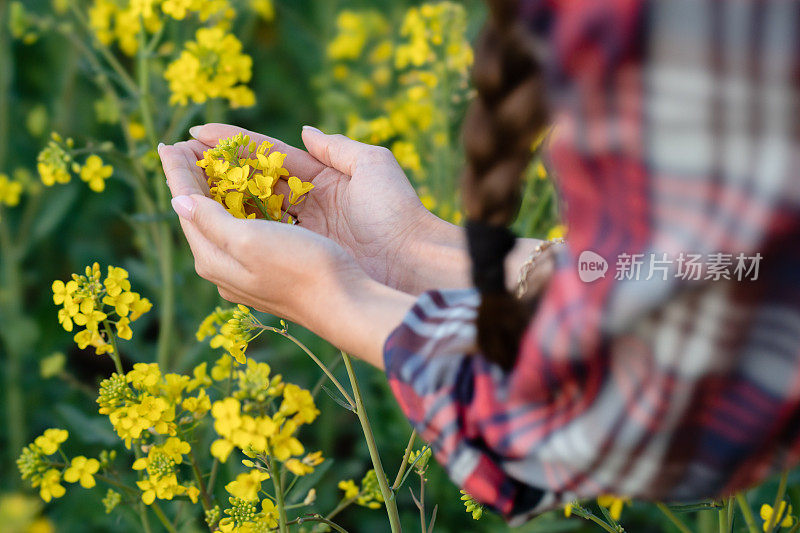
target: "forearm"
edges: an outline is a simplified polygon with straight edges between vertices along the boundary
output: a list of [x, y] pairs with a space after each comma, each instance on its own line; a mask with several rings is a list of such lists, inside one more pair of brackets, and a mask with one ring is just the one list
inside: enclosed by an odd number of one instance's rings
[[[430, 289], [464, 288], [472, 286], [471, 265], [468, 252], [465, 232], [463, 228], [432, 216], [414, 232], [416, 237], [411, 240], [398, 260], [393, 272], [394, 286], [410, 294], [419, 294]], [[520, 268], [542, 241], [535, 239], [518, 239], [515, 247], [505, 261], [507, 286], [512, 291], [516, 286]], [[537, 275], [543, 274], [547, 267], [539, 269], [538, 265], [543, 262], [537, 261]]]
[[415, 300], [413, 296], [386, 286], [364, 275], [349, 275], [322, 282], [322, 287], [317, 288], [312, 296], [314, 305], [310, 305], [305, 315], [304, 325], [342, 350], [379, 368], [384, 369], [383, 346], [390, 333], [400, 324]]

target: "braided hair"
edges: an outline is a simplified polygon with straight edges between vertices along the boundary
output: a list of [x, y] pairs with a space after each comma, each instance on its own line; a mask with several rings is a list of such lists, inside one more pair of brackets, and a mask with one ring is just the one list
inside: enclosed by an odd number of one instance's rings
[[522, 176], [532, 157], [531, 145], [536, 135], [543, 129], [547, 120], [542, 69], [536, 58], [532, 35], [519, 19], [519, 0], [488, 0], [489, 18], [476, 45], [473, 79], [477, 94], [466, 115], [463, 132], [466, 166], [463, 176], [463, 201], [467, 216], [466, 229], [474, 283], [482, 297], [477, 320], [478, 344], [486, 358], [508, 369], [514, 365], [520, 341], [531, 312], [529, 306], [509, 293], [505, 285], [504, 260], [515, 244], [515, 235], [507, 228], [515, 218], [521, 200]]

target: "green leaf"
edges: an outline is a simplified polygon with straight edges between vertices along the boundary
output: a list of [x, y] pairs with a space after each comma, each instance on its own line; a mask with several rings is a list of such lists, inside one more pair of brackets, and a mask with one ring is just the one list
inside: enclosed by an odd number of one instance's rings
[[112, 428], [107, 418], [102, 416], [89, 416], [73, 406], [66, 404], [61, 404], [56, 406], [56, 410], [60, 416], [64, 419], [70, 431], [70, 436], [75, 437], [87, 444], [99, 444], [105, 446], [114, 446], [120, 443], [120, 440]]
[[41, 210], [40, 216], [36, 217], [31, 232], [31, 245], [51, 233], [64, 219], [73, 206], [78, 195], [79, 186], [59, 186], [43, 198], [43, 205], [48, 206]]

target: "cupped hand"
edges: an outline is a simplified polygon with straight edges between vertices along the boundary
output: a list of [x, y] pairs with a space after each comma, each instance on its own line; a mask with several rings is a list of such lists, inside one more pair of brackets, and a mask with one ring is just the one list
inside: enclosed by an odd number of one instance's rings
[[208, 190], [203, 171], [196, 164], [205, 146], [196, 140], [161, 147], [159, 152], [173, 197], [173, 205], [180, 218], [182, 228], [193, 253], [197, 274], [218, 286], [221, 296], [227, 300], [239, 303], [307, 325], [308, 310], [305, 304], [326, 287], [347, 285], [365, 274], [342, 248], [326, 237], [304, 228], [271, 221], [236, 219], [218, 203], [207, 196]]
[[[258, 142], [266, 140], [274, 144], [273, 150], [288, 153], [284, 164], [291, 174], [314, 184], [314, 188], [304, 202], [296, 206], [286, 206], [302, 227], [334, 241], [347, 251], [370, 277], [386, 285], [412, 293], [418, 293], [425, 288], [417, 286], [418, 279], [409, 264], [411, 259], [421, 254], [420, 243], [431, 239], [432, 235], [448, 226], [425, 209], [402, 170], [388, 149], [361, 143], [340, 135], [327, 135], [314, 128], [304, 127], [302, 137], [308, 153], [266, 136], [224, 124], [205, 124], [191, 129], [193, 137], [209, 148], [220, 140], [243, 132]], [[278, 193], [289, 191], [284, 180], [277, 185]]]
[[[379, 367], [383, 366], [382, 349], [389, 332], [394, 329], [413, 302], [413, 297], [383, 285], [369, 277], [340, 245], [323, 235], [306, 228], [266, 220], [246, 220], [234, 218], [218, 203], [207, 196], [208, 188], [204, 172], [195, 164], [208, 146], [194, 140], [158, 148], [173, 197], [173, 205], [193, 254], [198, 274], [217, 285], [221, 296], [230, 302], [241, 303], [290, 320], [310, 329], [340, 348]], [[306, 176], [303, 170], [322, 173], [321, 164], [312, 158], [297, 158], [298, 152], [291, 152], [298, 161], [297, 174]]]

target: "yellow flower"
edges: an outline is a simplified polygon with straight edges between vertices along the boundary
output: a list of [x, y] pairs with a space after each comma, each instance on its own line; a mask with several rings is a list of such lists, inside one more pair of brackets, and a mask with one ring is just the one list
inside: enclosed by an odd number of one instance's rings
[[117, 297], [124, 291], [129, 291], [131, 287], [130, 282], [128, 279], [129, 274], [125, 269], [109, 265], [107, 276], [103, 283], [109, 296], [113, 297]]
[[201, 389], [196, 397], [185, 398], [181, 404], [184, 410], [191, 412], [195, 419], [202, 418], [211, 408], [210, 398], [204, 389]]
[[65, 493], [65, 488], [60, 483], [61, 479], [61, 475], [59, 471], [55, 469], [50, 469], [45, 472], [38, 481], [34, 483], [34, 486], [39, 486], [41, 498], [46, 502], [50, 502], [54, 498], [61, 498]]
[[186, 386], [186, 391], [191, 392], [200, 387], [206, 387], [212, 384], [212, 380], [207, 373], [207, 362], [202, 362], [193, 369], [193, 377]]
[[253, 11], [257, 13], [263, 20], [268, 21], [273, 20], [275, 16], [274, 7], [271, 0], [250, 0], [250, 4]]
[[763, 504], [760, 509], [760, 517], [764, 522], [763, 529], [766, 533], [769, 529], [770, 521], [776, 528], [791, 527], [794, 523], [794, 519], [791, 515], [792, 511], [791, 505], [787, 505], [786, 501], [781, 501], [778, 507], [777, 514], [771, 505]]
[[550, 240], [561, 239], [565, 238], [567, 232], [567, 228], [565, 225], [559, 224], [550, 229], [547, 235], [547, 239]]
[[565, 505], [564, 510], [564, 516], [566, 517], [570, 517], [572, 513], [573, 506], [574, 504], [573, 503], [569, 503]]
[[261, 489], [261, 482], [269, 478], [268, 473], [254, 469], [247, 473], [243, 473], [238, 475], [235, 480], [227, 484], [225, 488], [231, 494], [236, 497], [246, 501], [250, 501], [258, 499], [258, 493]]
[[278, 195], [274, 195], [269, 198], [266, 208], [267, 208], [267, 214], [274, 220], [280, 220], [283, 215], [282, 206], [284, 197], [283, 193]]
[[105, 188], [105, 180], [109, 178], [113, 173], [113, 168], [109, 165], [104, 165], [102, 159], [96, 155], [90, 155], [80, 170], [80, 176], [82, 180], [88, 183], [90, 189], [96, 192], [102, 192]]
[[34, 444], [41, 450], [44, 455], [51, 455], [55, 453], [60, 446], [60, 444], [66, 441], [69, 435], [67, 430], [51, 428], [46, 430], [43, 434], [34, 440]]
[[293, 436], [297, 428], [296, 424], [291, 420], [285, 422], [278, 433], [273, 436], [270, 440], [272, 454], [280, 461], [286, 461], [289, 457], [302, 454], [304, 452], [304, 448], [298, 439]]
[[123, 339], [130, 340], [132, 337], [132, 330], [130, 327], [130, 319], [122, 317], [115, 323], [117, 331], [117, 336]]
[[10, 207], [15, 206], [19, 204], [22, 191], [22, 184], [16, 180], [9, 179], [7, 175], [0, 173], [0, 204], [4, 204]]
[[294, 176], [288, 177], [288, 182], [291, 192], [289, 201], [291, 205], [295, 205], [301, 202], [304, 195], [314, 188], [313, 184], [309, 182], [303, 182], [298, 178]]
[[314, 467], [322, 463], [324, 459], [321, 454], [321, 451], [317, 451], [306, 455], [302, 460], [291, 458], [284, 463], [287, 469], [299, 476], [308, 474], [314, 471]]
[[72, 459], [71, 464], [64, 472], [64, 481], [71, 483], [80, 482], [81, 486], [88, 489], [94, 487], [96, 483], [93, 475], [99, 470], [100, 464], [98, 460], [93, 458], [89, 459], [83, 456], [78, 456]]
[[[286, 154], [278, 152], [270, 152], [272, 144], [264, 141], [258, 146], [247, 136], [240, 134], [226, 139], [221, 139], [215, 147], [204, 152], [202, 159], [196, 164], [204, 169], [207, 177], [211, 197], [226, 207], [227, 211], [237, 218], [255, 218], [258, 214], [278, 221], [283, 214], [280, 208], [284, 196], [274, 194], [274, 186], [281, 177], [288, 176], [289, 172], [283, 166]], [[207, 328], [216, 323], [216, 319], [207, 319], [203, 326]]]
[[[48, 144], [37, 156], [37, 169], [44, 186], [52, 186], [58, 183], [67, 183], [72, 179], [68, 169], [68, 164], [73, 160], [62, 144], [62, 139], [58, 134], [53, 133]], [[72, 145], [72, 139], [67, 139], [66, 143], [68, 147]]]
[[215, 402], [212, 407], [212, 415], [215, 420], [214, 426], [216, 431], [221, 435], [226, 436], [230, 435], [242, 424], [241, 415], [241, 405], [239, 401], [234, 398], [228, 397], [223, 400]]
[[56, 305], [62, 305], [69, 299], [71, 304], [71, 296], [78, 290], [78, 284], [73, 280], [66, 283], [60, 280], [57, 280], [52, 283], [53, 300]]
[[252, 59], [247, 55], [242, 53], [242, 44], [234, 35], [227, 33], [221, 27], [199, 28], [196, 33], [196, 40], [188, 43], [178, 58], [168, 65], [164, 75], [169, 84], [171, 94], [170, 103], [184, 105], [190, 102], [203, 103], [209, 99], [218, 98], [228, 99], [232, 107], [248, 107], [255, 104], [255, 94], [243, 84], [249, 82], [252, 75]]
[[227, 460], [234, 447], [233, 443], [227, 439], [221, 438], [223, 439], [218, 439], [213, 442], [210, 448], [210, 452], [212, 456], [220, 460], [220, 462], [225, 463]]
[[338, 488], [344, 491], [344, 499], [351, 499], [356, 497], [359, 493], [359, 489], [352, 479], [347, 480], [343, 480], [338, 483]]
[[293, 384], [285, 385], [283, 393], [284, 397], [279, 412], [285, 416], [295, 415], [293, 419], [297, 424], [312, 423], [320, 412], [315, 406], [313, 398], [309, 391]]
[[629, 498], [615, 496], [615, 495], [606, 494], [598, 496], [597, 500], [597, 504], [608, 509], [611, 516], [614, 520], [619, 520], [624, 504], [630, 502]]
[[131, 371], [128, 372], [126, 376], [128, 382], [136, 389], [152, 391], [160, 381], [162, 376], [159, 366], [155, 363], [136, 363]]
[[146, 136], [146, 130], [143, 124], [135, 121], [131, 121], [128, 125], [128, 132], [130, 136], [133, 140], [143, 140]]

